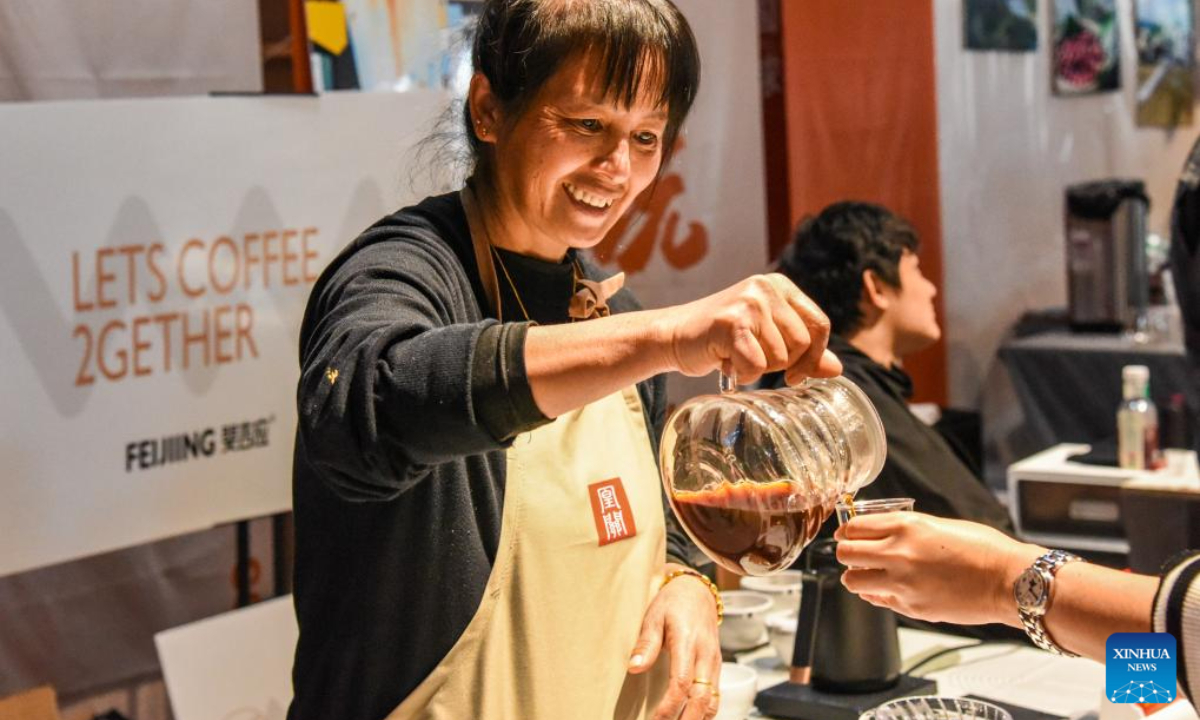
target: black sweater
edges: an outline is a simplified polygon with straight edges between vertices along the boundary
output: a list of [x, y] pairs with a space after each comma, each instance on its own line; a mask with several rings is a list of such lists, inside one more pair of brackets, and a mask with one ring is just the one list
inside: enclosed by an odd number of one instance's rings
[[[524, 365], [525, 322], [506, 322], [522, 316], [503, 272], [498, 272], [506, 323], [497, 323], [485, 300], [459, 195], [432, 197], [385, 218], [368, 229], [332, 262], [312, 289], [300, 336], [299, 424], [294, 458], [294, 507], [296, 528], [295, 603], [300, 629], [293, 674], [295, 694], [289, 720], [379, 720], [396, 707], [445, 656], [474, 615], [484, 591], [500, 535], [505, 483], [505, 448], [517, 434], [547, 422], [534, 403]], [[533, 320], [545, 323], [564, 321], [572, 286], [573, 252], [559, 265], [502, 252], [503, 262]], [[665, 382], [660, 376], [638, 385], [655, 447], [663, 417]], [[687, 558], [687, 543], [668, 518], [668, 556]], [[609, 301], [613, 313], [637, 309], [637, 302], [623, 291]], [[598, 280], [600, 273], [580, 258], [585, 275]]]

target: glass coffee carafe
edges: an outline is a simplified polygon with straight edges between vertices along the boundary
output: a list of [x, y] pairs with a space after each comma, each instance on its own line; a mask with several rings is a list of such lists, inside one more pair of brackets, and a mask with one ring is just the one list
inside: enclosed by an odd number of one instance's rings
[[660, 449], [661, 470], [668, 499], [677, 518], [700, 549], [722, 567], [741, 575], [767, 575], [789, 567], [834, 510], [835, 504], [875, 479], [882, 467], [887, 452], [884, 431], [877, 412], [862, 390], [846, 378], [808, 379], [798, 386], [773, 390], [737, 391], [731, 380], [722, 375], [722, 393], [693, 398], [681, 406], [667, 421]]

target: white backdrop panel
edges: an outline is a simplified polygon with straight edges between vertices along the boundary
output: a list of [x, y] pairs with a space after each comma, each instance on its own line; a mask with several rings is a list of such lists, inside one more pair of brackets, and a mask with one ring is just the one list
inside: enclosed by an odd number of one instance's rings
[[[236, 520], [289, 509], [298, 325], [312, 279], [344, 244], [374, 219], [417, 196], [400, 181], [405, 149], [428, 132], [427, 122], [446, 105], [441, 93], [331, 95], [318, 98], [189, 99], [31, 104], [0, 107], [0, 135], [9, 138], [0, 172], [0, 346], [5, 368], [0, 385], [6, 408], [0, 419], [0, 459], [4, 461], [0, 575]], [[212, 452], [165, 465], [151, 462], [178, 447], [179, 434], [197, 439]], [[188, 334], [205, 340], [182, 344], [186, 314]]]
[[212, 91], [256, 92], [262, 88], [258, 3], [239, 0], [6, 0], [0, 3], [0, 89], [0, 100], [57, 100], [182, 95], [204, 95]]

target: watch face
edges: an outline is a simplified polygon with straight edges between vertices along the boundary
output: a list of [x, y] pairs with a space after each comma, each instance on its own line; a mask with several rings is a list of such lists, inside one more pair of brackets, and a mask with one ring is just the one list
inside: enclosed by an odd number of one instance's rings
[[1047, 585], [1045, 577], [1035, 569], [1030, 568], [1019, 577], [1014, 588], [1014, 592], [1019, 607], [1028, 610], [1036, 609], [1041, 606], [1046, 595]]

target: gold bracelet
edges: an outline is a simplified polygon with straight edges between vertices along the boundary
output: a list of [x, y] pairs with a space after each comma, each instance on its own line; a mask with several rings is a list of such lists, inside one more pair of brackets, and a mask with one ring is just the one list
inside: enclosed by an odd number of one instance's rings
[[682, 576], [691, 576], [696, 578], [703, 582], [712, 595], [716, 603], [717, 625], [719, 626], [723, 620], [723, 602], [718, 588], [709, 578], [698, 571], [690, 568], [675, 570], [666, 574], [660, 587], [664, 586], [671, 581]]

